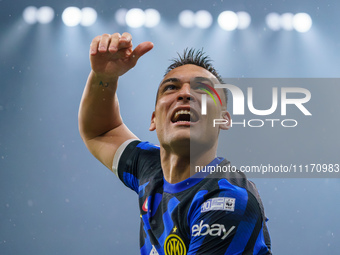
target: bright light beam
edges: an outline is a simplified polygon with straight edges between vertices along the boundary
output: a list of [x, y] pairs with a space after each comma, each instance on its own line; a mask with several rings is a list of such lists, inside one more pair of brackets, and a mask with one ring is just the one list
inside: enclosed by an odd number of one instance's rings
[[235, 30], [238, 26], [239, 20], [237, 14], [231, 11], [225, 11], [221, 13], [220, 14], [218, 17], [218, 23], [222, 29], [229, 31], [231, 31]]
[[145, 24], [146, 18], [145, 12], [141, 9], [137, 8], [133, 8], [128, 11], [126, 15], [126, 23], [129, 27], [136, 28], [142, 27]]
[[213, 20], [212, 16], [209, 12], [204, 10], [199, 10], [201, 11], [197, 11], [194, 17], [194, 22], [198, 28], [204, 29], [209, 28], [212, 24]]
[[115, 18], [117, 23], [122, 26], [126, 26], [126, 15], [128, 10], [124, 8], [120, 8], [122, 9], [118, 9], [115, 14]]
[[43, 6], [39, 8], [36, 14], [37, 21], [42, 24], [47, 24], [51, 22], [54, 18], [54, 11], [51, 7], [45, 6]]
[[281, 27], [280, 20], [281, 22], [280, 15], [277, 13], [269, 13], [266, 17], [266, 23], [269, 28], [274, 31], [277, 31], [281, 29]]
[[71, 27], [76, 26], [81, 22], [82, 18], [82, 12], [79, 8], [75, 7], [69, 7], [65, 9], [62, 14], [62, 19], [65, 25]]
[[181, 26], [186, 28], [190, 28], [194, 27], [195, 23], [195, 15], [192, 11], [188, 10], [183, 10], [179, 15], [178, 19]]
[[160, 13], [157, 10], [153, 9], [146, 9], [145, 12], [146, 17], [145, 20], [145, 27], [151, 28], [157, 26], [159, 23], [161, 19]]
[[282, 28], [285, 30], [289, 31], [293, 30], [293, 16], [295, 16], [291, 13], [285, 13], [281, 15], [281, 19], [280, 23]]
[[97, 13], [93, 8], [89, 7], [84, 7], [86, 8], [82, 8], [81, 11], [82, 12], [80, 24], [83, 26], [90, 26], [94, 24], [96, 22], [97, 18]]
[[299, 13], [295, 15], [294, 14], [293, 21], [293, 26], [295, 30], [301, 33], [304, 33], [310, 30], [312, 26], [312, 20], [310, 16], [306, 13]]
[[251, 16], [246, 12], [237, 12], [238, 20], [239, 21], [238, 24], [237, 28], [241, 30], [247, 29], [250, 26], [251, 22]]
[[35, 7], [33, 6], [29, 6], [25, 8], [23, 12], [23, 19], [24, 19], [26, 23], [31, 24], [35, 24], [37, 21], [37, 13], [38, 9]]

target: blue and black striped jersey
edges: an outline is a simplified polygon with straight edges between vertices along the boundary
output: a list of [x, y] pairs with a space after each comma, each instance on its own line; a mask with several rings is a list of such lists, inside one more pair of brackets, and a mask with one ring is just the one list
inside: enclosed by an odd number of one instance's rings
[[[189, 178], [179, 183], [171, 184], [164, 179], [160, 160], [159, 147], [147, 142], [142, 142], [135, 140], [122, 145], [114, 160], [113, 169], [126, 186], [135, 191], [139, 196], [141, 224], [140, 229], [140, 250], [143, 255], [157, 254], [174, 255], [195, 254], [199, 255], [206, 254], [216, 255], [223, 254], [254, 254], [258, 255], [271, 254], [270, 247], [270, 239], [266, 224], [266, 218], [260, 197], [254, 184], [246, 179], [243, 173], [238, 172], [233, 175], [216, 178]], [[222, 158], [216, 158], [208, 165], [229, 165], [228, 161]]]

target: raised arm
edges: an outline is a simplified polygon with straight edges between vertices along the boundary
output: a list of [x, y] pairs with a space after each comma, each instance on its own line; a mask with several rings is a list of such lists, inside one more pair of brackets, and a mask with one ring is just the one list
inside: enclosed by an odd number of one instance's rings
[[111, 170], [113, 158], [116, 151], [121, 144], [127, 140], [137, 138], [124, 124], [120, 114], [118, 101], [116, 93], [117, 88], [118, 78], [136, 65], [138, 59], [147, 52], [152, 49], [153, 45], [150, 41], [139, 44], [133, 51], [132, 44], [132, 36], [128, 33], [121, 34], [116, 33], [111, 35], [107, 34], [95, 37], [92, 42], [90, 48], [90, 58], [92, 70], [89, 75], [83, 94], [80, 105], [78, 120], [79, 120], [79, 128], [80, 134], [89, 151], [100, 161]]

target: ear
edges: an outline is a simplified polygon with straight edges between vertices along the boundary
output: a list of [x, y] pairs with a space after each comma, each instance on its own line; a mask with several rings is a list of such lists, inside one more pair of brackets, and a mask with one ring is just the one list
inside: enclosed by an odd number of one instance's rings
[[155, 112], [152, 113], [151, 121], [149, 129], [149, 131], [153, 131], [156, 130], [155, 116]]
[[228, 111], [224, 110], [226, 111], [222, 111], [221, 113], [221, 117], [226, 120], [226, 123], [224, 124], [219, 125], [220, 129], [227, 130], [230, 128], [231, 124], [231, 117]]

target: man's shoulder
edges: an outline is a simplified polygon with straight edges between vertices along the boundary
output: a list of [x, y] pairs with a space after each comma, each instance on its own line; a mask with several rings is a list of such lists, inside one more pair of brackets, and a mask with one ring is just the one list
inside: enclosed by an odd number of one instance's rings
[[153, 176], [160, 173], [160, 167], [161, 169], [159, 146], [153, 144], [149, 142], [143, 142], [139, 140], [131, 140], [126, 143], [123, 147], [119, 149], [121, 152], [115, 156], [113, 164], [113, 169], [117, 168], [117, 173], [120, 179], [124, 179], [124, 176], [133, 176], [140, 181], [143, 179], [149, 179]]
[[122, 152], [119, 158], [119, 160], [123, 161], [128, 160], [140, 160], [138, 161], [145, 159], [149, 161], [151, 160], [154, 161], [159, 161], [160, 159], [160, 151], [159, 146], [147, 141], [134, 140], [130, 140], [121, 150]]

